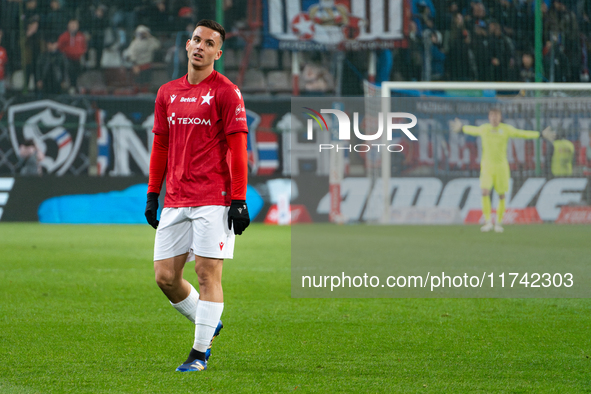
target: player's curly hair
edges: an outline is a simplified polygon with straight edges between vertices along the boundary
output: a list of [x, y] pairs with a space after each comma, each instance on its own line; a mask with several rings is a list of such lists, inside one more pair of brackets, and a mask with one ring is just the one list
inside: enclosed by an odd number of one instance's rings
[[203, 26], [218, 32], [220, 35], [222, 43], [223, 44], [225, 40], [225, 34], [226, 34], [225, 30], [223, 26], [217, 22], [209, 19], [202, 19], [196, 24], [195, 29], [200, 26]]

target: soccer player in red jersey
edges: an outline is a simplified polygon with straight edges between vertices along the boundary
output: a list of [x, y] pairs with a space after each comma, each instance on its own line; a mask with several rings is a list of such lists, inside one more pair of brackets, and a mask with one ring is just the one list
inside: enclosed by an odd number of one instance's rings
[[[188, 56], [188, 73], [181, 78], [167, 83], [159, 89], [155, 103], [154, 138], [150, 163], [148, 191], [145, 215], [149, 224], [156, 228], [154, 264], [156, 282], [174, 308], [195, 324], [195, 341], [188, 358], [176, 371], [201, 371], [206, 369], [212, 341], [223, 327], [220, 320], [223, 309], [223, 295], [221, 282], [223, 259], [232, 259], [235, 235], [240, 235], [250, 223], [246, 201], [247, 177], [247, 127], [245, 109], [240, 90], [225, 77], [214, 70], [214, 61], [220, 58], [226, 30], [213, 20], [203, 20], [198, 23], [186, 45]], [[194, 258], [200, 293], [183, 277], [184, 264]], [[166, 194], [160, 221], [157, 220], [158, 196], [166, 176]]]

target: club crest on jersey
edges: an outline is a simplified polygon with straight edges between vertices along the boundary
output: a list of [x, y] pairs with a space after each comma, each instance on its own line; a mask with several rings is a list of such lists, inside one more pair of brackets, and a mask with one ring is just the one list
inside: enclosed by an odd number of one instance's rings
[[206, 95], [200, 97], [204, 100], [201, 103], [202, 106], [205, 103], [209, 105], [211, 105], [210, 100], [215, 96], [210, 95], [210, 94], [209, 90]]
[[171, 103], [173, 103], [177, 96], [178, 95], [170, 95]]

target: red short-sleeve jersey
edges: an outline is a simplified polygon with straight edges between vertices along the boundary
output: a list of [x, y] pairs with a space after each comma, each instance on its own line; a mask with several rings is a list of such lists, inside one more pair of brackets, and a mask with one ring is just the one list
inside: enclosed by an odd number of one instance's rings
[[196, 85], [189, 84], [186, 76], [163, 85], [159, 90], [156, 98], [153, 133], [163, 136], [168, 136], [168, 153], [167, 158], [165, 207], [183, 207], [213, 205], [231, 205], [231, 177], [226, 157], [228, 150], [226, 135], [238, 132], [248, 132], [244, 103], [240, 90], [223, 75], [213, 71], [206, 79]]

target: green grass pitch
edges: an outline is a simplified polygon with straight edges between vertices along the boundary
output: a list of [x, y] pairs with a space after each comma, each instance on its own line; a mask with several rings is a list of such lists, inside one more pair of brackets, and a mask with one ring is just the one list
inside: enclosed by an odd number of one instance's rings
[[[591, 393], [591, 299], [291, 299], [290, 294], [290, 228], [254, 225], [238, 238], [234, 260], [225, 262], [223, 283], [226, 303], [223, 318], [225, 328], [215, 343], [207, 372], [179, 374], [173, 371], [185, 358], [193, 342], [193, 326], [173, 309], [154, 282], [152, 265], [153, 231], [149, 226], [68, 226], [1, 223], [0, 228], [0, 393], [135, 393], [272, 392], [501, 393]], [[534, 236], [559, 251], [566, 236], [575, 247], [569, 249], [567, 257], [591, 260], [589, 245], [591, 227], [543, 226], [510, 227], [503, 236], [509, 235], [516, 245]], [[462, 231], [461, 241], [468, 244], [481, 235], [476, 227], [415, 227], [393, 227], [403, 238], [428, 231], [432, 238]], [[195, 284], [195, 273], [188, 264], [184, 276]], [[432, 259], [446, 252], [434, 249]]]

